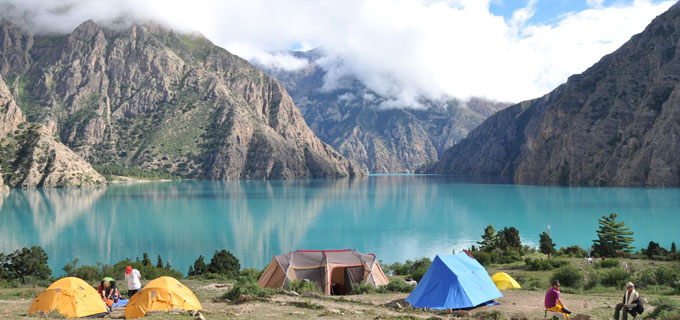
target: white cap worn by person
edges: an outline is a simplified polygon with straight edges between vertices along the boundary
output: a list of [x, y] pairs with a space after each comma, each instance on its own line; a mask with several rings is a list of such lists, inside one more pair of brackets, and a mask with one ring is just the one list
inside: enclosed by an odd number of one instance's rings
[[634, 284], [632, 282], [628, 282], [626, 286], [626, 288], [630, 287], [634, 287]]

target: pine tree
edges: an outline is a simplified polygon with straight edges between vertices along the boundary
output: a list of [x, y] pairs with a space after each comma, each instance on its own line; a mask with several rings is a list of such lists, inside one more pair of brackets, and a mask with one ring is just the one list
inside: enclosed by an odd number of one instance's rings
[[598, 240], [593, 240], [594, 243], [593, 248], [596, 253], [603, 257], [615, 257], [619, 251], [630, 252], [633, 248], [630, 244], [635, 240], [630, 236], [635, 234], [626, 227], [624, 221], [619, 222], [616, 220], [617, 214], [612, 212], [608, 217], [603, 215], [599, 222], [599, 228], [597, 231]]
[[190, 265], [187, 275], [188, 276], [192, 276], [196, 275], [194, 270], [193, 266]]
[[552, 254], [556, 253], [555, 245], [552, 240], [548, 233], [544, 232], [540, 235], [540, 244], [539, 248], [540, 252], [548, 255], [548, 258], [550, 258]]
[[146, 266], [150, 265], [152, 264], [147, 253], [145, 251], [143, 254], [142, 264]]
[[194, 273], [193, 275], [199, 276], [202, 275], [207, 272], [207, 266], [202, 255], [199, 256], [199, 257], [194, 263], [193, 267]]
[[169, 261], [166, 261], [165, 269], [169, 270], [171, 269], [171, 265], [170, 265]]
[[670, 250], [670, 253], [676, 253], [676, 246], [675, 242], [672, 242]]
[[497, 242], [497, 238], [496, 231], [493, 225], [489, 225], [485, 228], [483, 236], [482, 237], [482, 241], [478, 242], [480, 251], [484, 251], [489, 252], [493, 250], [496, 246]]
[[163, 267], [163, 261], [160, 255], [158, 255], [156, 267], [160, 269], [164, 268]]

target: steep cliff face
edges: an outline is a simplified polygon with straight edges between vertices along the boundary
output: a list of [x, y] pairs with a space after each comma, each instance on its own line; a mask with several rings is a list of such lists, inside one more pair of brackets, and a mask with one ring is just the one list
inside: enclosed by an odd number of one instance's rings
[[134, 25], [124, 30], [113, 30], [101, 27], [92, 21], [85, 22], [68, 35], [34, 35], [23, 33], [6, 20], [0, 30], [0, 38], [12, 45], [0, 47], [0, 61], [26, 61], [24, 68], [13, 67], [13, 63], [0, 62], [0, 70], [8, 79], [19, 104], [29, 120], [42, 123], [59, 137], [61, 141], [91, 163], [165, 171], [190, 177], [213, 179], [256, 178], [334, 177], [362, 175], [363, 171], [317, 138], [307, 125], [284, 88], [275, 80], [245, 61], [216, 46], [200, 35], [180, 34], [155, 24]]
[[458, 144], [446, 151], [440, 162], [427, 168], [427, 172], [501, 175], [511, 177], [518, 183], [535, 184], [637, 186], [680, 186], [680, 59], [677, 54], [680, 37], [680, 8], [675, 6], [654, 20], [642, 33], [635, 36], [615, 52], [602, 58], [599, 62], [581, 74], [572, 76], [566, 83], [542, 98], [514, 105], [492, 116]]
[[22, 113], [16, 104], [2, 77], [0, 75], [0, 189], [6, 189], [3, 182], [12, 187], [43, 187], [66, 186], [82, 186], [106, 183], [105, 179], [80, 157], [61, 143], [57, 142], [44, 126], [40, 124], [26, 122]]
[[361, 82], [355, 79], [343, 79], [349, 84], [341, 89], [329, 90], [323, 88], [326, 72], [317, 62], [325, 56], [319, 49], [305, 52], [291, 52], [298, 58], [307, 60], [310, 64], [306, 68], [292, 72], [274, 68], [260, 67], [281, 81], [293, 98], [311, 129], [325, 142], [331, 145], [343, 155], [373, 173], [410, 173], [423, 164], [439, 159], [439, 155], [464, 137], [492, 113], [508, 105], [474, 98], [465, 105], [460, 101], [453, 99], [445, 101], [422, 101], [423, 109], [412, 109], [405, 106], [387, 109], [380, 107], [384, 99], [364, 86]]

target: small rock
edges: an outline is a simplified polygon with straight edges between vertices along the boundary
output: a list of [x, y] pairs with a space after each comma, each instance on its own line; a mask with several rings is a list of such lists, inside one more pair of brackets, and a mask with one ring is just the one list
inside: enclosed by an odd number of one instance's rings
[[395, 303], [394, 308], [398, 309], [402, 309], [404, 308], [400, 305], [402, 304], [396, 303]]
[[296, 316], [304, 315], [304, 312], [300, 311], [294, 311], [296, 312], [292, 312], [289, 314]]
[[206, 319], [203, 314], [199, 312], [198, 315], [198, 320], [206, 320]]
[[300, 296], [300, 294], [294, 291], [289, 291], [285, 294], [287, 294], [291, 296]]
[[452, 313], [452, 309], [450, 308], [446, 308], [445, 311], [445, 313]]
[[319, 293], [313, 292], [306, 292], [306, 293], [302, 295], [305, 297], [321, 298], [321, 295]]
[[198, 312], [197, 310], [190, 310], [189, 312], [191, 316], [197, 316]]
[[252, 299], [253, 298], [249, 295], [247, 295], [241, 294], [239, 297], [239, 301], [251, 301]]
[[328, 313], [335, 314], [340, 314], [341, 312], [340, 310], [336, 309], [327, 309]]

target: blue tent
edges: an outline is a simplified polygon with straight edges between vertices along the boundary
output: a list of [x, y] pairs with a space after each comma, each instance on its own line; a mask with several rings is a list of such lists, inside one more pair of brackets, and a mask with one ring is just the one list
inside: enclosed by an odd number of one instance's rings
[[465, 253], [461, 253], [454, 255], [437, 255], [418, 285], [405, 300], [415, 307], [437, 309], [450, 309], [472, 308], [503, 296], [496, 286], [483, 266]]

